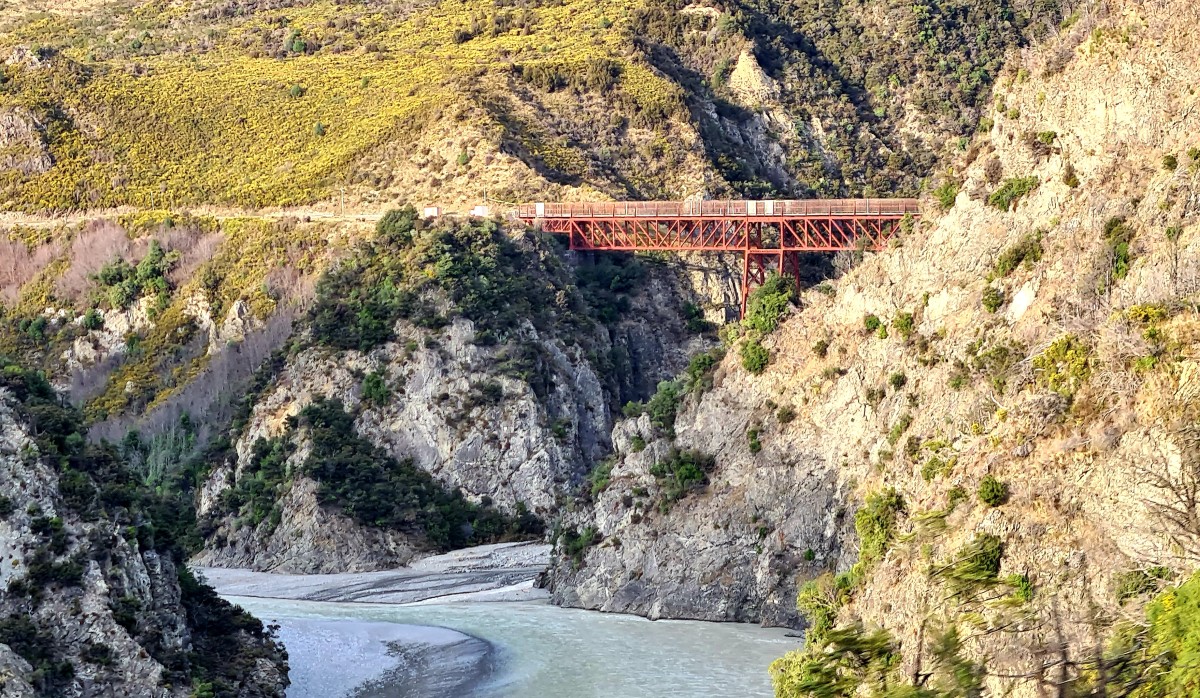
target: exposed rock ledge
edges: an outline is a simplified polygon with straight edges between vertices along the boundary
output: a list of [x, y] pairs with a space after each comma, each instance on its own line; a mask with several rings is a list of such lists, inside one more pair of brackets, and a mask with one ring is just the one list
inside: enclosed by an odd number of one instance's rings
[[545, 591], [535, 588], [536, 579], [549, 567], [550, 546], [542, 543], [502, 543], [460, 550], [423, 559], [409, 566], [393, 570], [375, 572], [309, 575], [278, 574], [237, 569], [195, 567], [222, 595], [296, 600], [404, 604], [462, 601], [529, 601], [549, 598]]

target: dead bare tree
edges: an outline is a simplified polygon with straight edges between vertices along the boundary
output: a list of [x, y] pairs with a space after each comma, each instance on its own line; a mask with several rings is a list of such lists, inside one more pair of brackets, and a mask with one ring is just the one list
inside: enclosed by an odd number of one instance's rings
[[1138, 468], [1138, 472], [1146, 483], [1155, 489], [1159, 496], [1145, 501], [1148, 508], [1164, 524], [1164, 530], [1181, 558], [1189, 562], [1200, 561], [1200, 515], [1197, 508], [1200, 503], [1200, 425], [1186, 420], [1169, 430], [1180, 453], [1178, 468], [1173, 467], [1169, 459], [1164, 458]]

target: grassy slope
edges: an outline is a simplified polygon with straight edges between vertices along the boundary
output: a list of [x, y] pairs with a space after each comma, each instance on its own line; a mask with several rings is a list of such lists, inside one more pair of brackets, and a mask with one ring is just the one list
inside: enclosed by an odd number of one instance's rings
[[[347, 8], [322, 0], [278, 11], [261, 11], [235, 18], [207, 20], [203, 9], [149, 2], [128, 11], [109, 6], [79, 17], [44, 16], [21, 21], [0, 38], [0, 52], [24, 44], [54, 55], [39, 66], [8, 66], [0, 90], [0, 108], [23, 105], [45, 120], [56, 167], [45, 174], [27, 178], [11, 172], [0, 177], [10, 207], [35, 210], [124, 205], [151, 207], [212, 202], [248, 206], [300, 204], [326, 197], [357, 157], [462, 101], [463, 88], [481, 83], [483, 74], [508, 75], [510, 62], [584, 65], [589, 59], [612, 58], [624, 66], [618, 89], [637, 108], [650, 108], [676, 91], [646, 68], [621, 56], [627, 42], [625, 2], [570, 2], [522, 11], [480, 11], [468, 2], [449, 1], [407, 16], [381, 4]], [[504, 30], [506, 21], [531, 27]]]

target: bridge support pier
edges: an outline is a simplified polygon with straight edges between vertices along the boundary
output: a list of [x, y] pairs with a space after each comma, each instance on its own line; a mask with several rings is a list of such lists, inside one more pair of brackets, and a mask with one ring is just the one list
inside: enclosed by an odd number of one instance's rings
[[791, 281], [795, 291], [799, 292], [800, 276], [800, 253], [794, 251], [763, 249], [745, 250], [743, 254], [743, 269], [741, 289], [741, 316], [744, 317], [748, 309], [749, 297], [756, 289], [764, 285], [772, 272]]

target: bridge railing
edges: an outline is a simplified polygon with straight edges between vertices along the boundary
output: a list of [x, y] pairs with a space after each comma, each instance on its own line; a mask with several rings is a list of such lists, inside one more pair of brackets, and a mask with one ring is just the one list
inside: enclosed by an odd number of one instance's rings
[[519, 218], [529, 220], [549, 218], [620, 218], [773, 217], [884, 216], [893, 217], [919, 213], [919, 202], [915, 199], [816, 199], [812, 200], [747, 200], [691, 201], [599, 202], [571, 203], [536, 203], [519, 205], [517, 214]]

